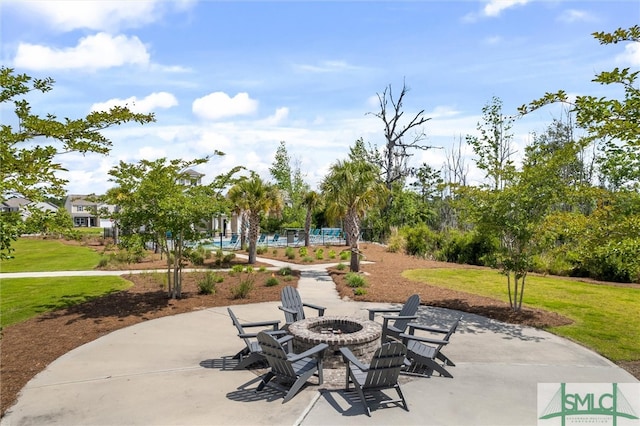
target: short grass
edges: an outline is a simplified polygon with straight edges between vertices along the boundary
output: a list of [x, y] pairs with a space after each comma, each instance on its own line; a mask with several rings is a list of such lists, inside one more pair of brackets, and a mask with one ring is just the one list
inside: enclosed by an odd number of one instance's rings
[[103, 295], [128, 288], [132, 284], [123, 278], [111, 276], [100, 276], [96, 277], [58, 277], [2, 279], [0, 287], [0, 326], [5, 327], [28, 319], [43, 313], [69, 307]]
[[[572, 325], [550, 328], [551, 332], [571, 339], [593, 349], [613, 361], [631, 361], [640, 359], [640, 290], [628, 287], [600, 285], [553, 277], [545, 277], [528, 275], [526, 281], [523, 305], [555, 312], [574, 320]], [[433, 285], [490, 297], [508, 302], [507, 277], [494, 270], [457, 269], [406, 270], [403, 275], [410, 279]]]
[[89, 270], [94, 269], [97, 265], [102, 255], [87, 247], [67, 245], [59, 241], [22, 238], [14, 242], [12, 246], [15, 250], [12, 259], [4, 260], [0, 261], [0, 272], [6, 273], [13, 272], [34, 272], [53, 271], [76, 270]]

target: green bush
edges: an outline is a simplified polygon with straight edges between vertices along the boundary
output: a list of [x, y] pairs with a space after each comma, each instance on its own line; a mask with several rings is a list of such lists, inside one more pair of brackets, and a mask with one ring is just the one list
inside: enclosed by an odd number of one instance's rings
[[353, 291], [354, 295], [358, 296], [362, 296], [366, 295], [367, 292], [365, 288], [359, 287], [358, 288], [354, 288]]
[[302, 257], [306, 257], [308, 255], [308, 251], [307, 247], [300, 247], [298, 251], [300, 256]]
[[498, 248], [498, 241], [494, 238], [475, 231], [468, 232], [452, 231], [446, 236], [438, 255], [438, 260], [463, 264], [469, 264], [483, 266], [495, 266], [495, 254]]
[[340, 271], [344, 270], [346, 267], [346, 265], [342, 263], [338, 263], [338, 265], [336, 265], [336, 269]]
[[606, 244], [593, 248], [589, 251], [585, 251], [580, 267], [584, 270], [593, 278], [606, 281], [623, 282], [629, 283], [633, 282], [640, 283], [640, 238], [633, 236], [619, 241], [612, 241]]
[[278, 251], [277, 249], [273, 249], [272, 254], [273, 256], [277, 256], [278, 255]]
[[328, 251], [328, 255], [329, 259], [334, 259], [336, 258], [336, 254], [335, 250], [331, 249]]
[[423, 224], [413, 227], [406, 227], [402, 228], [401, 233], [406, 237], [406, 253], [410, 255], [425, 257], [435, 257], [440, 245], [440, 239], [438, 234], [430, 229], [427, 225]]
[[240, 264], [237, 264], [232, 266], [231, 271], [235, 273], [240, 273], [244, 271], [244, 266]]
[[262, 255], [267, 253], [268, 248], [265, 246], [258, 246], [256, 249], [256, 254], [258, 255]]
[[244, 271], [250, 274], [254, 273], [254, 267], [251, 265], [247, 265], [244, 269]]
[[393, 234], [389, 239], [387, 247], [387, 251], [393, 253], [404, 252], [406, 249], [406, 241], [403, 236], [398, 234]]
[[295, 259], [296, 255], [294, 249], [291, 247], [287, 247], [285, 250], [285, 256], [290, 260], [291, 260]]
[[260, 272], [265, 272], [267, 270], [266, 266], [263, 265], [259, 267], [258, 270]]
[[350, 252], [348, 251], [342, 251], [339, 256], [340, 260], [345, 261], [349, 259], [350, 257]]
[[321, 248], [320, 248], [316, 250], [315, 254], [315, 258], [318, 260], [323, 260], [324, 258], [324, 250]]
[[309, 256], [306, 256], [301, 260], [305, 263], [309, 263], [313, 262], [314, 259], [313, 258]]
[[224, 255], [222, 259], [222, 264], [229, 265], [231, 262], [236, 257], [235, 253], [228, 253]]
[[205, 273], [202, 279], [198, 283], [199, 294], [215, 294], [216, 290], [216, 283], [221, 282], [218, 281], [221, 277], [215, 273], [210, 271], [210, 272]]
[[345, 275], [345, 279], [348, 286], [354, 288], [362, 287], [366, 286], [366, 281], [364, 277], [364, 276], [354, 272], [350, 272]]
[[280, 284], [279, 283], [278, 279], [274, 277], [271, 277], [267, 279], [265, 285], [268, 287], [276, 286]]
[[247, 297], [253, 288], [254, 284], [254, 280], [252, 278], [248, 278], [243, 280], [237, 285], [231, 288], [231, 291], [233, 299], [243, 299]]
[[282, 267], [278, 272], [279, 275], [284, 276], [290, 276], [292, 275], [292, 271], [290, 267]]

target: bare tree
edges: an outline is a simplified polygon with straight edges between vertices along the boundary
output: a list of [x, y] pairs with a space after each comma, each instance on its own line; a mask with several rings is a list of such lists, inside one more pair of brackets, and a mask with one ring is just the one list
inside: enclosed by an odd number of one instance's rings
[[[409, 151], [413, 149], [427, 150], [431, 148], [420, 143], [427, 138], [422, 127], [430, 118], [424, 117], [424, 110], [419, 111], [407, 122], [403, 120], [403, 100], [409, 89], [403, 81], [402, 89], [397, 99], [394, 97], [391, 85], [387, 86], [382, 93], [377, 93], [380, 109], [379, 113], [370, 113], [383, 121], [386, 144], [384, 148], [380, 166], [384, 177], [385, 186], [391, 191], [394, 182], [404, 179], [411, 174], [411, 170], [407, 162], [412, 155]], [[413, 136], [407, 139], [413, 130]]]

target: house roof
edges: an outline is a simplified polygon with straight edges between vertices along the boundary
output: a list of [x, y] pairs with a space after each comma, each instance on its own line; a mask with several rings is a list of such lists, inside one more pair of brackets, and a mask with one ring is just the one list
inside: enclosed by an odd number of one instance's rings
[[31, 203], [31, 201], [25, 198], [19, 197], [14, 197], [7, 200], [2, 203], [5, 206], [12, 208], [18, 208], [27, 205]]

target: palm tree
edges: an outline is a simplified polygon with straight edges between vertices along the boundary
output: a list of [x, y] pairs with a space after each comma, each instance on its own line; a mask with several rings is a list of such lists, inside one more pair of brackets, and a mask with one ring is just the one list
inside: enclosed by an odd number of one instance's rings
[[256, 173], [252, 172], [250, 177], [241, 180], [229, 190], [228, 197], [237, 208], [245, 212], [248, 218], [249, 226], [248, 238], [249, 240], [249, 256], [248, 263], [253, 265], [256, 261], [257, 241], [259, 236], [261, 219], [266, 214], [280, 211], [282, 207], [282, 201], [278, 190], [275, 186], [263, 181]]
[[312, 216], [313, 210], [318, 207], [321, 202], [321, 198], [320, 194], [315, 191], [309, 191], [304, 194], [303, 199], [303, 204], [306, 208], [305, 231], [305, 247], [309, 247], [310, 243], [310, 232]]
[[358, 245], [361, 221], [365, 214], [374, 207], [383, 204], [386, 199], [386, 187], [379, 179], [378, 169], [370, 163], [363, 161], [356, 160], [354, 161], [339, 161], [332, 165], [322, 184], [323, 195], [328, 204], [326, 212], [328, 217], [334, 219], [343, 218], [347, 241], [351, 250], [350, 270], [354, 272], [359, 272], [359, 249]]

